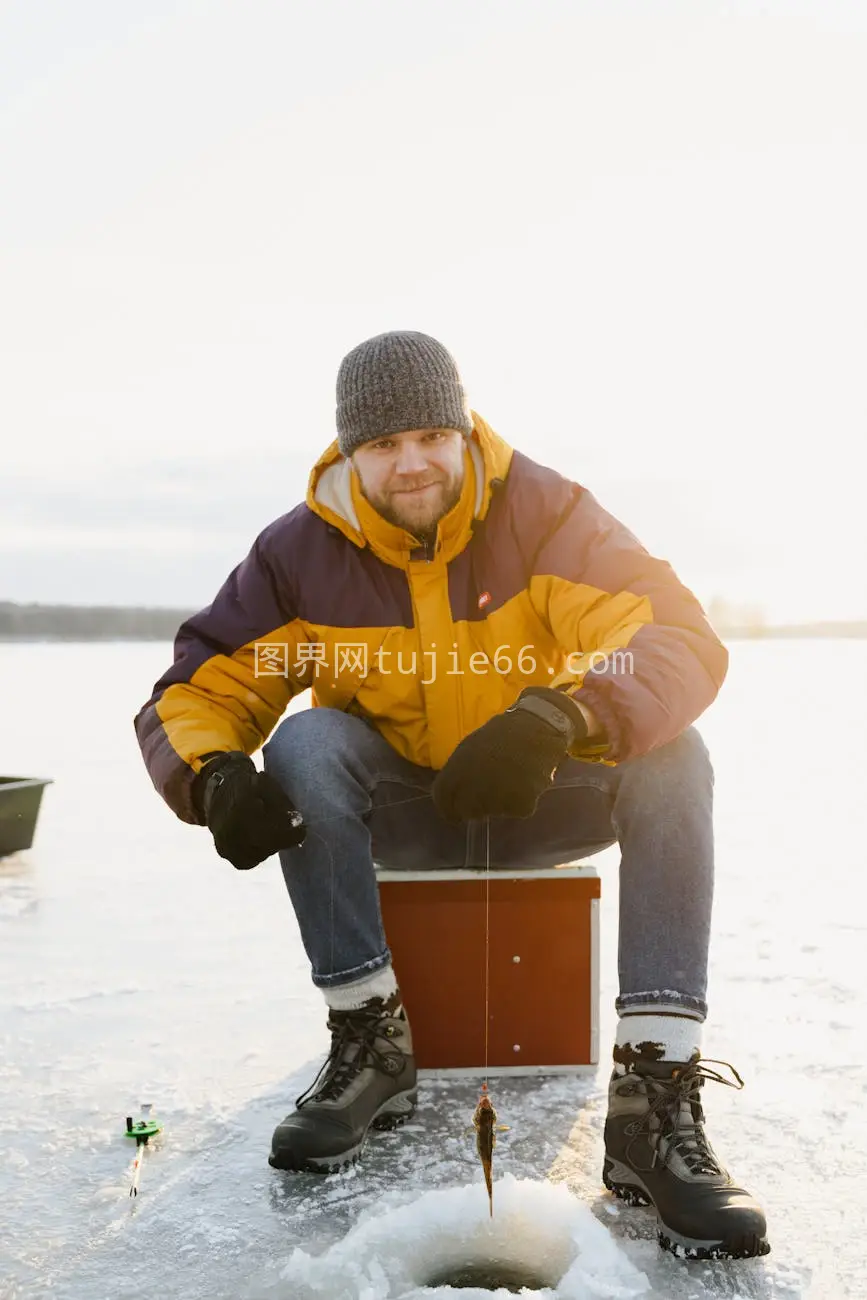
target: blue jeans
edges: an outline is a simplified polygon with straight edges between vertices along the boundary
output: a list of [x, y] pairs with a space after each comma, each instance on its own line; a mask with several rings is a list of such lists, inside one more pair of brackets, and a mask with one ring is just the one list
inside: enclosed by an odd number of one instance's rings
[[[714, 779], [708, 752], [699, 732], [692, 726], [673, 741], [649, 754], [612, 767], [573, 759], [565, 760], [531, 818], [490, 818], [490, 869], [543, 868], [589, 856], [618, 842], [621, 847], [617, 1012], [631, 1006], [679, 1004], [705, 1019], [714, 865], [712, 813]], [[280, 853], [281, 866], [311, 966], [314, 985], [326, 989], [362, 978], [391, 961], [382, 923], [374, 866], [411, 870], [485, 867], [486, 820], [455, 825], [440, 819], [429, 793], [436, 773], [405, 760], [366, 721], [334, 709], [315, 707], [290, 715], [280, 723], [263, 749], [264, 766], [302, 812], [309, 829], [303, 845]]]

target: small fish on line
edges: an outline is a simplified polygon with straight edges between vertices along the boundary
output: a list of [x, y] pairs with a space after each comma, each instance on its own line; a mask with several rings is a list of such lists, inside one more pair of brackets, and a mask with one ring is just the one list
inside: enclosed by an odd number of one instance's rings
[[473, 1126], [476, 1132], [476, 1146], [482, 1164], [489, 1201], [489, 1211], [491, 1218], [493, 1213], [492, 1192], [492, 1165], [493, 1149], [496, 1144], [495, 1129], [507, 1131], [508, 1127], [497, 1123], [498, 1116], [487, 1092], [487, 1086], [483, 1085], [482, 1094], [473, 1115]]

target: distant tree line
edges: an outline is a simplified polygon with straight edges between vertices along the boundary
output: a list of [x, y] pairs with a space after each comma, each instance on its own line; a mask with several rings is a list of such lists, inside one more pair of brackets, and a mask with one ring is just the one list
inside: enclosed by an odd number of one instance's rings
[[719, 597], [713, 597], [707, 607], [708, 618], [718, 635], [728, 640], [776, 638], [863, 638], [867, 637], [867, 620], [831, 620], [782, 624], [769, 624], [764, 610], [758, 605], [734, 603]]
[[[149, 640], [172, 641], [182, 623], [196, 611], [140, 607], [21, 604], [0, 601], [0, 640]], [[708, 611], [714, 629], [725, 640], [816, 637], [825, 638], [867, 638], [867, 621], [831, 621], [782, 625], [767, 625], [759, 611], [726, 605], [723, 601], [713, 600]]]
[[0, 640], [149, 640], [172, 641], [181, 623], [195, 611], [139, 607], [53, 605], [43, 604], [20, 604], [0, 601]]

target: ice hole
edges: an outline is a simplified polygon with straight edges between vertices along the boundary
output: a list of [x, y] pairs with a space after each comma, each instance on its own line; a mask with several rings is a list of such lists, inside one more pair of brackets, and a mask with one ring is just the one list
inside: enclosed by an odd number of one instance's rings
[[494, 1182], [494, 1217], [490, 1216], [483, 1182], [456, 1188], [438, 1188], [409, 1201], [400, 1190], [382, 1197], [343, 1239], [318, 1256], [297, 1248], [280, 1272], [281, 1281], [291, 1284], [284, 1294], [298, 1300], [339, 1297], [343, 1300], [409, 1300], [414, 1296], [468, 1298], [519, 1293], [522, 1288], [562, 1300], [642, 1296], [648, 1291], [648, 1280], [623, 1254], [608, 1231], [566, 1186], [521, 1179], [507, 1174]]
[[492, 1261], [486, 1264], [478, 1262], [450, 1267], [427, 1280], [427, 1287], [447, 1287], [451, 1289], [462, 1289], [471, 1288], [492, 1291], [502, 1290], [518, 1295], [524, 1290], [541, 1290], [555, 1287], [561, 1279], [547, 1274], [541, 1277], [537, 1270], [530, 1270], [522, 1266]]

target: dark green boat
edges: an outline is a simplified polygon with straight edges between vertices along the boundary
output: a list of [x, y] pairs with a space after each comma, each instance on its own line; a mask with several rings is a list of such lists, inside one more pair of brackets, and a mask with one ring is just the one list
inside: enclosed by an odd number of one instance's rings
[[52, 783], [50, 779], [0, 776], [0, 858], [31, 847], [34, 837], [44, 786]]

